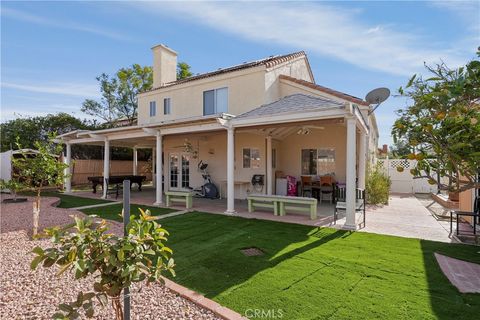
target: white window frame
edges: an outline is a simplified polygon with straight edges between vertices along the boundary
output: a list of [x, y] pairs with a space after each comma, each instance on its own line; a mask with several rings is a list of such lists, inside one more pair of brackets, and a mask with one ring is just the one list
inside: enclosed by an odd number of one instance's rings
[[[164, 115], [170, 115], [171, 113], [171, 98], [169, 97], [163, 99], [163, 111]], [[166, 106], [166, 102], [168, 101], [168, 106]]]
[[221, 111], [227, 113], [229, 108], [229, 92], [228, 87], [219, 87], [221, 88], [217, 88], [208, 90], [204, 90], [203, 93], [202, 100], [203, 98], [203, 115], [212, 115], [210, 114], [205, 114], [205, 102], [204, 98], [205, 92], [213, 91], [214, 104], [213, 108], [214, 110], [212, 114], [216, 114], [220, 112], [218, 111], [217, 96], [217, 92], [220, 90], [226, 89], [226, 97], [227, 101], [226, 102], [227, 106], [225, 111]]
[[276, 169], [277, 163], [277, 150], [276, 148], [272, 148], [272, 169]]
[[150, 117], [155, 117], [156, 115], [156, 101], [150, 101], [149, 106], [149, 113]]
[[[242, 168], [247, 169], [260, 169], [261, 157], [259, 148], [242, 148]], [[252, 157], [253, 149], [258, 155], [258, 164], [252, 165]], [[245, 160], [244, 156], [245, 154], [245, 150], [249, 150], [249, 159], [248, 166], [245, 166]], [[253, 159], [253, 160], [257, 160], [255, 159]]]
[[[336, 153], [336, 149], [333, 147], [319, 147], [315, 148], [309, 148], [301, 149], [301, 153], [300, 156], [301, 158], [300, 163], [301, 167], [300, 170], [302, 175], [317, 175], [330, 174], [333, 172], [320, 172], [320, 151], [323, 150], [328, 150], [333, 151], [333, 160], [335, 168], [333, 173], [335, 173], [336, 169], [336, 160], [337, 162]], [[316, 152], [316, 158], [314, 161], [314, 173], [304, 173], [303, 170], [303, 150], [315, 150]]]

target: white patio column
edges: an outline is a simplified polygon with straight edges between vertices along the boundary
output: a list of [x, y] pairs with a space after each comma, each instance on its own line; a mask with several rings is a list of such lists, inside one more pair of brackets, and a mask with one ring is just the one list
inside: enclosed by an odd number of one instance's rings
[[160, 132], [157, 132], [156, 137], [156, 180], [156, 185], [155, 183], [156, 191], [156, 200], [154, 204], [155, 205], [162, 205], [163, 201], [162, 196], [163, 195], [162, 184], [163, 169], [162, 162], [162, 136]]
[[356, 214], [355, 210], [356, 192], [356, 133], [356, 120], [350, 117], [347, 121], [346, 161], [346, 221], [344, 227], [350, 229], [356, 229]]
[[267, 179], [266, 177], [267, 185], [267, 195], [272, 195], [273, 184], [272, 173], [272, 137], [267, 135], [266, 140], [267, 155], [266, 158], [266, 171]]
[[227, 210], [224, 212], [228, 214], [235, 214], [234, 201], [234, 149], [235, 151], [234, 144], [234, 128], [228, 126], [227, 131]]
[[366, 188], [365, 187], [366, 179], [366, 170], [367, 154], [366, 149], [367, 151], [367, 135], [363, 132], [360, 133], [359, 150], [358, 175], [358, 187], [362, 189]]
[[133, 150], [133, 175], [138, 175], [138, 151], [136, 147], [134, 147]]
[[152, 181], [152, 186], [155, 187], [156, 185], [156, 177], [155, 173], [156, 163], [156, 147], [152, 148]]
[[70, 177], [71, 171], [71, 145], [70, 143], [66, 143], [66, 152], [65, 163], [69, 166], [65, 168], [64, 173], [65, 177], [64, 182], [64, 190], [66, 193], [70, 193], [71, 191], [71, 175]]
[[108, 188], [107, 179], [109, 178], [110, 174], [110, 141], [107, 139], [105, 139], [104, 146], [104, 164], [103, 175], [104, 179], [103, 186], [103, 194], [102, 198], [106, 199], [107, 197], [107, 192]]

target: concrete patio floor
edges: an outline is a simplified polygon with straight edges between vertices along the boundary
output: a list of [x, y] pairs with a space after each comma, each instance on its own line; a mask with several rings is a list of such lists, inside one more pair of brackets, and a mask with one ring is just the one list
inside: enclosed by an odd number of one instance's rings
[[415, 238], [444, 242], [455, 242], [450, 236], [450, 227], [449, 222], [442, 220], [437, 220], [432, 214], [414, 195], [408, 194], [394, 194], [389, 196], [389, 204], [384, 206], [369, 206], [367, 211], [366, 220], [366, 227], [359, 231], [404, 237]]
[[[384, 206], [367, 206], [366, 219], [366, 226], [359, 229], [359, 231], [381, 234], [445, 242], [457, 242], [450, 237], [449, 230], [449, 222], [444, 220], [437, 220], [432, 213], [412, 194], [392, 194], [389, 198], [389, 204]], [[248, 212], [246, 200], [235, 200], [236, 215], [244, 218], [268, 220], [308, 225], [341, 228], [345, 222], [345, 218], [340, 214], [339, 219], [333, 224], [334, 205], [326, 202], [318, 205], [318, 218], [312, 221], [307, 214], [288, 214], [284, 216], [274, 216], [271, 211], [257, 211], [253, 213]], [[193, 210], [219, 214], [224, 214], [226, 207], [226, 199], [212, 199], [194, 198], [193, 205]], [[137, 204], [152, 205], [155, 198], [155, 190], [151, 187], [145, 187], [140, 193], [134, 186], [131, 193], [131, 202]], [[101, 193], [94, 194], [90, 191], [74, 192], [74, 195], [92, 198], [100, 198]], [[359, 224], [363, 219], [362, 215], [357, 214]], [[180, 205], [173, 205], [174, 208], [185, 209]], [[121, 196], [116, 200], [121, 202]], [[110, 199], [115, 200], [114, 194]]]

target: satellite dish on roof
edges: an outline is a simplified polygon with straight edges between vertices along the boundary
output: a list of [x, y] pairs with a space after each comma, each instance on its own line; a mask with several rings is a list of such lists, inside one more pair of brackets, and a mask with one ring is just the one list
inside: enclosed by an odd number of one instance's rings
[[381, 103], [388, 99], [390, 95], [390, 90], [387, 88], [382, 88], [377, 88], [371, 91], [367, 94], [365, 98], [366, 102], [370, 105], [376, 104], [376, 106], [368, 113], [369, 115], [375, 111]]

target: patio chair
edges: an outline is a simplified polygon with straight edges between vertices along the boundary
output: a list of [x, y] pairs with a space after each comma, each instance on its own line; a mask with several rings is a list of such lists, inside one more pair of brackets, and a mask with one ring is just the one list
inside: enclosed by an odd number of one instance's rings
[[310, 197], [313, 197], [313, 190], [312, 177], [310, 176], [301, 176], [301, 184], [302, 196], [305, 197], [305, 194], [308, 193], [310, 194]]
[[461, 217], [471, 217], [473, 220], [473, 235], [476, 236], [476, 225], [480, 223], [480, 196], [476, 196], [474, 200], [474, 206], [473, 211], [456, 211], [454, 210], [450, 211], [450, 234], [452, 234], [453, 230], [453, 215], [455, 215], [456, 221], [456, 235], [459, 235], [459, 222], [461, 219]]
[[334, 189], [333, 184], [327, 183], [322, 183], [320, 189], [320, 201], [321, 203], [324, 199], [330, 201], [330, 203], [333, 203], [333, 197], [334, 199], [333, 193], [334, 195]]
[[[115, 199], [118, 199], [119, 193], [120, 195], [120, 190], [122, 190], [123, 189], [120, 182], [119, 184], [116, 180], [114, 184], [109, 178], [105, 178], [107, 187], [106, 198], [107, 198], [109, 194], [115, 194]], [[111, 186], [113, 187], [110, 187]]]
[[[365, 190], [363, 189], [356, 188], [355, 212], [363, 212], [363, 228], [366, 224], [366, 197]], [[336, 189], [336, 199], [337, 201], [334, 212], [334, 223], [335, 225], [338, 218], [338, 210], [346, 210], [346, 187], [341, 187]]]

